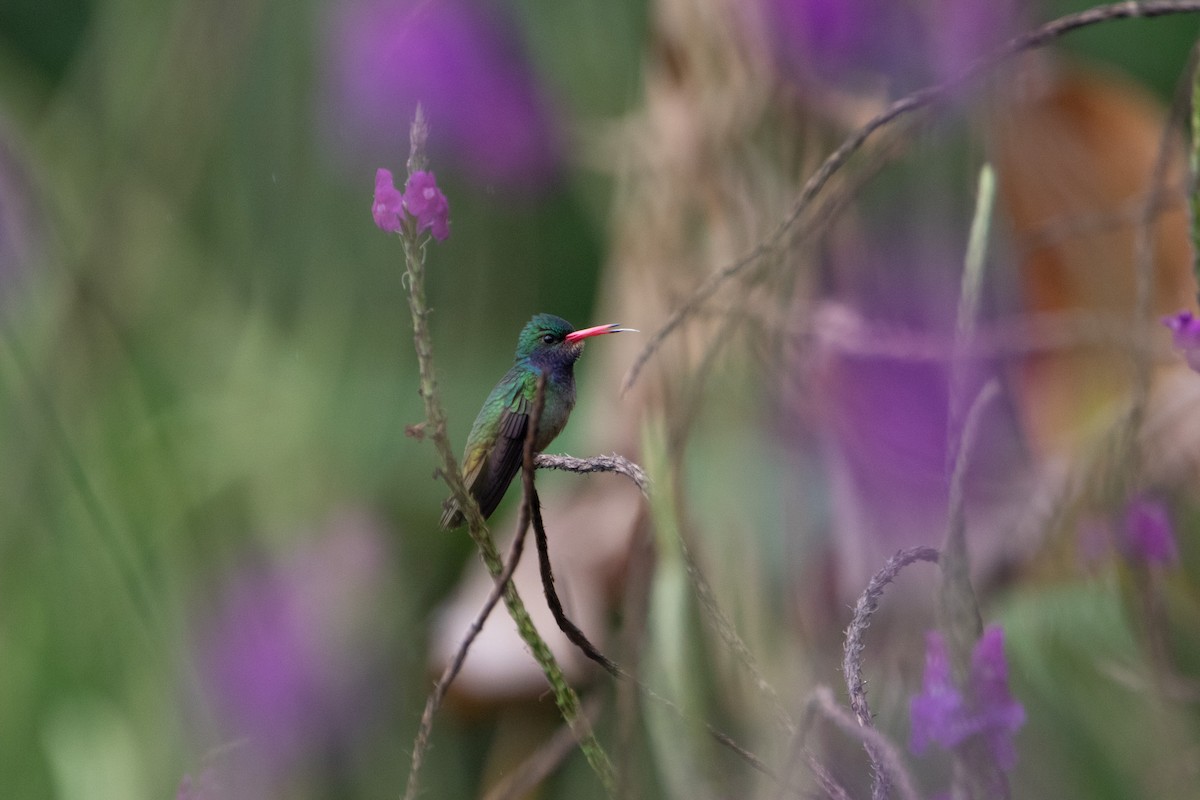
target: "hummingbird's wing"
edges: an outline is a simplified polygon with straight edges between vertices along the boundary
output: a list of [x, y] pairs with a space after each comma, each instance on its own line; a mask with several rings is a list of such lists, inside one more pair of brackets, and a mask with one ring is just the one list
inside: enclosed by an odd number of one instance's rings
[[525, 440], [529, 422], [530, 402], [519, 392], [513, 404], [502, 411], [498, 424], [496, 440], [490, 450], [466, 476], [467, 486], [479, 504], [482, 515], [486, 518], [492, 514], [500, 502], [521, 465]]
[[[486, 402], [469, 437], [463, 464], [464, 480], [467, 488], [479, 504], [482, 515], [487, 518], [497, 507], [521, 464], [531, 404], [518, 380], [507, 380], [507, 375]], [[452, 497], [446, 502], [440, 525], [447, 529], [458, 527], [464, 520], [463, 514]], [[499, 415], [488, 414], [495, 401], [502, 405]]]

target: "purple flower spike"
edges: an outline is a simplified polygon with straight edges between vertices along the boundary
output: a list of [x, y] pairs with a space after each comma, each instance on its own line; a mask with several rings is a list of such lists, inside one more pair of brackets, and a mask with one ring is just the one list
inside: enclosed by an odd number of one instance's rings
[[964, 700], [958, 688], [954, 685], [944, 639], [939, 631], [929, 631], [926, 635], [926, 664], [921, 693], [911, 700], [912, 733], [910, 747], [915, 754], [922, 755], [932, 741], [945, 748], [951, 748], [960, 743], [967, 736], [962, 729], [962, 722], [966, 715]]
[[954, 749], [972, 737], [982, 736], [995, 763], [1001, 770], [1010, 771], [1016, 764], [1016, 755], [1012, 737], [1025, 721], [1025, 710], [1009, 691], [1007, 669], [1003, 646], [1003, 630], [998, 626], [989, 626], [973, 650], [968, 684], [965, 693], [954, 684], [944, 640], [939, 632], [931, 631], [926, 636], [926, 666], [921, 694], [912, 698], [910, 710], [912, 723], [910, 748], [917, 755], [923, 754], [931, 741], [948, 750]]
[[372, 212], [375, 223], [381, 230], [391, 233], [399, 233], [402, 226], [400, 215], [403, 211], [402, 196], [395, 186], [392, 173], [386, 169], [380, 167], [377, 171]]
[[1178, 551], [1168, 510], [1162, 502], [1145, 496], [1136, 496], [1126, 509], [1122, 550], [1128, 559], [1146, 564], [1170, 565], [1178, 558]]
[[1161, 322], [1173, 332], [1174, 346], [1182, 353], [1190, 367], [1194, 370], [1200, 372], [1200, 320], [1193, 315], [1191, 311], [1185, 310], [1163, 318]]
[[444, 241], [449, 235], [449, 206], [448, 201], [437, 185], [434, 173], [422, 171], [413, 172], [409, 177], [402, 195], [395, 186], [392, 172], [380, 167], [377, 171], [374, 199], [372, 211], [376, 225], [385, 232], [398, 233], [403, 230], [403, 216], [405, 212], [415, 220], [417, 234], [428, 230], [437, 241]]
[[450, 235], [448, 222], [449, 208], [447, 199], [437, 186], [435, 177], [432, 172], [415, 171], [409, 177], [403, 196], [404, 206], [408, 213], [416, 219], [418, 233], [429, 230], [436, 240], [443, 241]]
[[1011, 737], [1024, 724], [1026, 717], [1023, 706], [1012, 696], [1008, 684], [1008, 673], [1004, 650], [1003, 629], [996, 624], [987, 628], [973, 650], [970, 681], [979, 732], [986, 737], [988, 748], [997, 765], [1004, 771], [1012, 770], [1016, 762], [1016, 751]]

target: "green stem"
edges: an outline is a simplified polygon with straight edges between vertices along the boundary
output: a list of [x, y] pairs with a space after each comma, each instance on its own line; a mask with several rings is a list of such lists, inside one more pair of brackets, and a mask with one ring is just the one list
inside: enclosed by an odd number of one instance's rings
[[971, 439], [983, 408], [999, 388], [990, 381], [969, 406], [966, 402], [967, 377], [982, 292], [987, 250], [994, 207], [996, 184], [994, 172], [990, 164], [986, 163], [980, 169], [978, 190], [965, 261], [957, 317], [953, 359], [950, 366], [948, 435], [946, 448], [947, 470], [950, 477], [948, 526], [939, 561], [942, 577], [939, 595], [940, 623], [946, 635], [955, 676], [961, 685], [967, 676], [972, 650], [983, 629], [976, 596], [971, 583], [966, 535], [964, 486]]
[[[424, 285], [424, 253], [411, 226], [401, 236], [405, 255], [407, 294], [413, 322], [414, 344], [418, 360], [420, 380], [419, 391], [423, 401], [429, 433], [440, 458], [440, 473], [466, 517], [469, 533], [477, 546], [484, 564], [494, 579], [504, 571], [504, 563], [474, 499], [467, 491], [447, 434], [446, 416], [438, 395]], [[503, 599], [520, 635], [546, 676], [561, 714], [575, 735], [586, 758], [610, 795], [616, 790], [612, 763], [582, 713], [578, 696], [568, 682], [550, 649], [537, 630], [513, 582], [509, 580], [505, 586]]]

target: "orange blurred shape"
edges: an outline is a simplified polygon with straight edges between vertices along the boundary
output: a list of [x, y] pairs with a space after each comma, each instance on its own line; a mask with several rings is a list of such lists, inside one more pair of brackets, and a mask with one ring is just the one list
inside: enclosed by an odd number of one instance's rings
[[[1126, 407], [1135, 374], [1132, 347], [1140, 338], [1164, 352], [1170, 335], [1158, 322], [1163, 315], [1196, 305], [1186, 194], [1186, 161], [1182, 138], [1176, 133], [1166, 140], [1166, 169], [1160, 173], [1159, 198], [1152, 227], [1151, 252], [1152, 293], [1147, 315], [1138, 322], [1136, 275], [1139, 262], [1137, 232], [1144, 219], [1168, 120], [1162, 104], [1131, 83], [1108, 72], [1071, 69], [1032, 86], [1024, 85], [992, 120], [989, 150], [999, 177], [999, 201], [1011, 230], [1027, 314], [1062, 313], [1077, 320], [1089, 320], [1115, 335], [1114, 339], [1030, 354], [1022, 360], [1017, 377], [1019, 404], [1030, 443], [1041, 456], [1069, 455], [1108, 427]], [[1138, 358], [1151, 357], [1144, 348]]]

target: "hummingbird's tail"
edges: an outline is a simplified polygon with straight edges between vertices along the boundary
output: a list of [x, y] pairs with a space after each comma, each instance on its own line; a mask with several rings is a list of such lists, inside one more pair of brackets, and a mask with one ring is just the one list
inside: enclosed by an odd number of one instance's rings
[[453, 497], [445, 499], [443, 506], [443, 513], [440, 519], [440, 525], [443, 530], [451, 530], [460, 527], [465, 520], [465, 516], [459, 508], [457, 503]]

